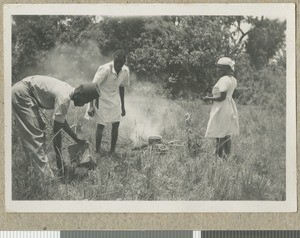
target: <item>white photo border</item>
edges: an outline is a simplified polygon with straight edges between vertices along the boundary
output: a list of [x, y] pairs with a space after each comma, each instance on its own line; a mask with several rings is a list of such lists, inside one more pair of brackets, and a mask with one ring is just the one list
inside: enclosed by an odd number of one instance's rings
[[[291, 3], [220, 3], [216, 4], [204, 3], [199, 3], [195, 4], [4, 4], [4, 28], [3, 32], [4, 52], [4, 94], [5, 152], [5, 206], [6, 212], [28, 212], [32, 213], [49, 212], [85, 212], [90, 213], [101, 212], [118, 213], [122, 212], [139, 213], [162, 213], [183, 212], [187, 213], [204, 212], [297, 212], [297, 206], [296, 136], [296, 58], [295, 35], [296, 31], [295, 24], [295, 4]], [[113, 16], [144, 16], [167, 15], [261, 15], [269, 17], [281, 17], [287, 20], [286, 40], [287, 44], [286, 49], [287, 56], [286, 93], [286, 201], [18, 201], [12, 200], [11, 147], [11, 69], [12, 56], [11, 37], [12, 15], [90, 15]]]

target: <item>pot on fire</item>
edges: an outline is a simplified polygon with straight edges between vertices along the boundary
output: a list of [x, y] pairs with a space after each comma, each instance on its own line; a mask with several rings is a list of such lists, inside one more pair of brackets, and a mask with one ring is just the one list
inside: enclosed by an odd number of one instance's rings
[[154, 136], [149, 136], [148, 139], [148, 144], [150, 145], [158, 143], [161, 143], [162, 137], [163, 136], [157, 135], [152, 135]]

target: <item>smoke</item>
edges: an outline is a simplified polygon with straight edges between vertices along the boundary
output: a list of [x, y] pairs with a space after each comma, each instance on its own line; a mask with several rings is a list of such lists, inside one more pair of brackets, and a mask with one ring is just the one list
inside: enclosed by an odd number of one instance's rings
[[45, 75], [52, 76], [67, 82], [73, 86], [78, 86], [76, 85], [82, 83], [85, 81], [92, 81], [93, 77], [97, 70], [99, 66], [108, 62], [112, 59], [111, 58], [105, 57], [101, 54], [99, 49], [96, 43], [92, 41], [87, 41], [78, 45], [70, 44], [61, 44], [57, 43], [54, 48], [47, 53], [44, 58], [40, 65]]
[[127, 129], [126, 136], [132, 140], [136, 144], [142, 141], [146, 141], [150, 135], [159, 135], [161, 132], [161, 119], [159, 116], [161, 112], [161, 108], [150, 104], [149, 102], [150, 98], [145, 97], [141, 96], [136, 96], [130, 95], [126, 97], [126, 116], [123, 123]]
[[[149, 136], [156, 135], [161, 135], [166, 130], [173, 130], [177, 125], [176, 114], [181, 107], [175, 105], [170, 101], [157, 95], [158, 86], [149, 82], [141, 81], [135, 75], [131, 70], [130, 75], [131, 86], [126, 89], [125, 99], [126, 117], [123, 118], [120, 130], [120, 135], [130, 139], [136, 144], [147, 142]], [[64, 81], [75, 87], [85, 82], [92, 80], [99, 66], [111, 61], [112, 57], [104, 57], [101, 53], [96, 43], [92, 41], [88, 41], [80, 45], [64, 44], [57, 44], [52, 50], [48, 52], [41, 64], [44, 74], [55, 77]]]
[[[159, 96], [155, 92], [155, 85], [148, 82], [140, 82], [133, 80], [132, 83], [125, 96], [125, 100], [126, 116], [121, 123], [122, 127], [122, 133], [125, 133], [125, 137], [129, 138], [134, 144], [138, 144], [147, 142], [149, 136], [158, 135], [164, 136], [163, 135], [165, 131], [171, 131], [178, 127], [179, 122], [177, 116], [184, 113], [182, 109], [179, 105], [176, 105], [171, 101]], [[132, 74], [133, 79], [136, 77]]]

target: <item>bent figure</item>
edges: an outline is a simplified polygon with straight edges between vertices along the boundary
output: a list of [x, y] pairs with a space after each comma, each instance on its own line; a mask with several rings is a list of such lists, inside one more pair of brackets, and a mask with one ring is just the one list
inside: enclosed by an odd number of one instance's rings
[[212, 138], [216, 138], [216, 149], [215, 153], [221, 158], [224, 158], [230, 155], [231, 151], [231, 135], [239, 135], [239, 127], [238, 114], [237, 110], [236, 105], [232, 97], [234, 91], [237, 85], [237, 80], [233, 77], [234, 67], [234, 61], [227, 57], [223, 57], [218, 60], [217, 65], [217, 71], [220, 77], [221, 77], [218, 81], [214, 86], [212, 90], [213, 97], [204, 97], [205, 101], [213, 100], [213, 104], [211, 109], [210, 116], [206, 132], [205, 137]]
[[118, 130], [121, 118], [121, 117], [126, 115], [124, 98], [125, 92], [124, 88], [130, 84], [129, 79], [129, 71], [128, 67], [124, 65], [126, 61], [126, 56], [123, 50], [117, 50], [114, 55], [114, 61], [112, 61], [99, 67], [94, 77], [93, 82], [97, 84], [99, 92], [100, 98], [90, 103], [86, 113], [85, 118], [89, 119], [92, 118], [97, 123], [96, 136], [96, 152], [100, 152], [101, 144], [103, 133], [104, 128], [108, 123], [112, 123], [111, 140], [111, 144], [110, 153], [114, 153], [118, 136]]
[[64, 82], [52, 77], [36, 75], [27, 77], [13, 85], [12, 90], [12, 107], [16, 125], [21, 137], [26, 156], [29, 159], [33, 162], [34, 166], [38, 168], [43, 173], [52, 177], [53, 175], [48, 162], [48, 157], [43, 147], [44, 141], [44, 130], [46, 125], [39, 112], [39, 108], [46, 109], [54, 109], [53, 118], [54, 122], [53, 129], [54, 138], [53, 139], [53, 144], [56, 155], [56, 160], [59, 171], [59, 176], [64, 175], [64, 167], [65, 163], [62, 159], [61, 154], [61, 128], [72, 138], [78, 143], [85, 143], [85, 139], [79, 139], [75, 133], [72, 130], [66, 120], [66, 116], [71, 100], [73, 101], [75, 106], [82, 106], [85, 104], [98, 97], [98, 93], [96, 89], [96, 84], [88, 84], [79, 86], [76, 89]]

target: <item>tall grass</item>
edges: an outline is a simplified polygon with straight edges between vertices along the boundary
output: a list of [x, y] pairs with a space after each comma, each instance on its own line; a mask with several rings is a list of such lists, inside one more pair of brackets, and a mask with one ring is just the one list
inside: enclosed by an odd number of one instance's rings
[[[26, 162], [15, 130], [13, 130], [13, 156], [12, 160], [13, 170], [13, 199], [20, 200], [169, 200], [285, 200], [285, 118], [277, 111], [257, 106], [238, 106], [241, 132], [239, 136], [234, 137], [232, 143], [232, 156], [226, 160], [217, 159], [213, 154], [215, 141], [204, 138], [211, 105], [206, 105], [200, 100], [189, 101], [185, 100], [175, 101], [154, 94], [144, 86], [144, 91], [129, 89], [131, 94], [125, 96], [127, 115], [121, 122], [117, 147], [117, 157], [111, 156], [104, 152], [99, 155], [94, 153], [95, 144], [95, 123], [83, 119], [86, 107], [80, 108], [70, 107], [68, 118], [70, 125], [82, 130], [77, 130], [78, 135], [89, 140], [91, 145], [91, 153], [97, 164], [96, 170], [88, 171], [80, 167], [75, 170], [75, 177], [70, 183], [63, 183], [57, 179], [46, 181], [35, 175]], [[64, 138], [62, 155], [66, 161], [70, 161], [67, 151], [67, 146], [74, 143], [67, 135], [63, 134]], [[163, 140], [161, 144], [146, 146], [148, 136], [158, 134], [162, 136]], [[110, 141], [110, 127], [108, 126], [105, 132], [102, 147], [105, 151], [109, 151]], [[51, 161], [51, 167], [55, 169], [53, 150], [50, 144], [48, 143], [48, 153]], [[191, 120], [187, 123], [185, 113], [189, 113]], [[47, 118], [51, 124], [51, 112], [47, 112]], [[51, 136], [49, 127], [48, 142]]]

